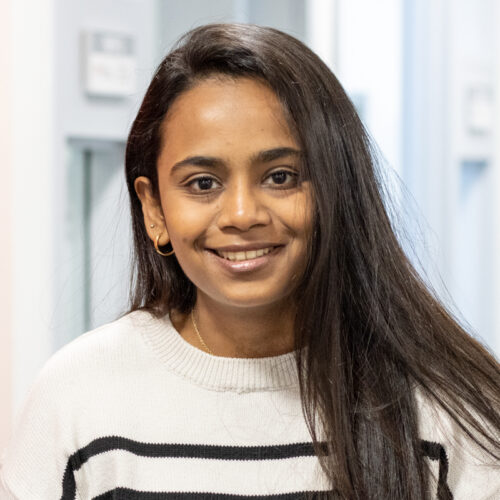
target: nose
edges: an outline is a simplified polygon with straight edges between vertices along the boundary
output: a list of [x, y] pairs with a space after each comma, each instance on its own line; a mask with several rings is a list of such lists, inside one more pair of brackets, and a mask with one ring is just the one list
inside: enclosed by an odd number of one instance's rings
[[271, 219], [269, 211], [262, 199], [262, 193], [258, 193], [256, 189], [243, 180], [236, 183], [232, 186], [228, 186], [223, 194], [219, 199], [220, 204], [219, 208], [218, 225], [220, 229], [231, 227], [236, 228], [242, 231], [247, 231], [252, 227], [256, 225], [266, 225], [270, 223]]

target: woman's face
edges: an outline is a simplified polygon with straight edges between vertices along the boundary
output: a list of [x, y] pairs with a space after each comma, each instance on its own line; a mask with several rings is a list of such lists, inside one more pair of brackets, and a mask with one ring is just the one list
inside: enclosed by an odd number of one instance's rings
[[157, 164], [160, 200], [157, 204], [151, 195], [148, 178], [136, 179], [136, 189], [143, 203], [146, 226], [152, 241], [161, 230], [160, 245], [165, 245], [170, 239], [176, 255], [164, 258], [176, 258], [184, 272], [201, 293], [216, 302], [235, 307], [262, 307], [284, 303], [300, 280], [306, 264], [306, 249], [311, 230], [313, 211], [309, 181], [298, 185], [297, 178], [300, 165], [300, 149], [287, 124], [282, 107], [272, 90], [258, 81], [246, 78], [232, 79], [221, 77], [204, 80], [178, 97], [170, 108], [161, 128], [162, 144]]

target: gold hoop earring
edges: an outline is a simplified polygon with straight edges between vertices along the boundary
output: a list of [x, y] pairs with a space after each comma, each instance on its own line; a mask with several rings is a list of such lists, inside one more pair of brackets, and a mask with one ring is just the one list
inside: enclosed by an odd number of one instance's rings
[[159, 239], [161, 234], [158, 234], [156, 237], [154, 244], [154, 245], [156, 252], [162, 256], [169, 256], [173, 254], [174, 254], [175, 251], [173, 250], [170, 252], [164, 253], [159, 250], [159, 243], [158, 245]]

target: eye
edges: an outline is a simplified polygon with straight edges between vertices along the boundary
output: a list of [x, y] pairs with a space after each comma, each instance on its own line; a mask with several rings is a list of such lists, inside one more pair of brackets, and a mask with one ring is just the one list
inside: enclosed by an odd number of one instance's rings
[[289, 185], [296, 186], [298, 174], [294, 172], [286, 170], [279, 170], [270, 174], [267, 178], [273, 180], [275, 185], [285, 185], [288, 187]]
[[198, 189], [193, 189], [194, 192], [208, 191], [212, 190], [214, 182], [215, 183], [217, 183], [216, 179], [212, 177], [206, 176], [202, 176], [204, 177], [198, 177], [193, 179], [189, 182], [186, 185], [190, 187], [197, 185]]

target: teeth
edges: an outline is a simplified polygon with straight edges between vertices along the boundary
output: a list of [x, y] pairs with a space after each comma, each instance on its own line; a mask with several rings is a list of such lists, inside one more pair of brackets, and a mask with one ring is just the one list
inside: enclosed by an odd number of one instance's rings
[[257, 258], [262, 256], [272, 251], [273, 247], [263, 249], [255, 250], [244, 252], [222, 252], [216, 251], [218, 255], [232, 261], [238, 261], [249, 260]]

